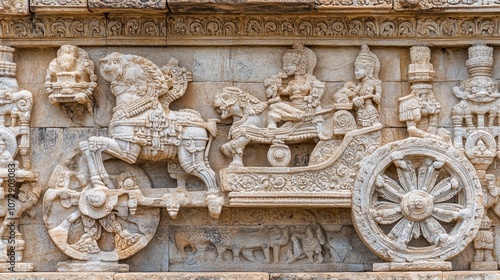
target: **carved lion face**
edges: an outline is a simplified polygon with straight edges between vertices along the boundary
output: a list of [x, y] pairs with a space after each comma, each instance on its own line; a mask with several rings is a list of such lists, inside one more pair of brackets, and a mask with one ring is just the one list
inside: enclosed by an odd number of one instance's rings
[[220, 112], [222, 120], [232, 116], [236, 112], [232, 109], [233, 105], [237, 102], [237, 98], [231, 94], [226, 92], [222, 92], [216, 94], [214, 102], [214, 107], [219, 114]]
[[100, 70], [101, 74], [106, 81], [111, 82], [117, 80], [121, 77], [123, 71], [122, 62], [122, 57], [120, 53], [114, 52], [104, 58], [100, 59]]

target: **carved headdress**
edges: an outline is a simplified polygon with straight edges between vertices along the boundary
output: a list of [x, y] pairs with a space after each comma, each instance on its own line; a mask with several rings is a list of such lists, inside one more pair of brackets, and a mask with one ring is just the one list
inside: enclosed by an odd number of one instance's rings
[[282, 62], [292, 62], [296, 64], [298, 68], [298, 72], [301, 74], [308, 74], [312, 75], [315, 67], [317, 63], [317, 58], [315, 53], [310, 49], [306, 47], [300, 43], [298, 43], [293, 45], [292, 49], [288, 49], [284, 54], [282, 58]]
[[361, 48], [361, 50], [356, 58], [355, 63], [356, 64], [362, 66], [367, 69], [369, 69], [370, 70], [366, 72], [370, 75], [373, 75], [374, 78], [378, 79], [378, 75], [380, 68], [380, 62], [378, 58], [375, 54], [370, 51], [369, 47], [365, 44], [363, 44]]

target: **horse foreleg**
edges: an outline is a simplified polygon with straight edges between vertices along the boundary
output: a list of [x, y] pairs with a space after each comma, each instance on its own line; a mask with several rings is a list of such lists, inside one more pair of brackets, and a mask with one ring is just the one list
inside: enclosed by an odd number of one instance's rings
[[187, 173], [197, 177], [203, 181], [207, 187], [206, 202], [211, 216], [215, 218], [219, 217], [224, 200], [220, 195], [219, 189], [216, 183], [216, 175], [215, 173], [204, 159], [204, 152], [206, 141], [201, 140], [185, 139], [179, 148], [178, 153], [178, 158], [181, 166]]
[[138, 145], [123, 141], [119, 142], [113, 139], [105, 137], [92, 137], [87, 141], [80, 142], [80, 149], [84, 154], [87, 160], [91, 177], [92, 186], [97, 186], [99, 185], [104, 186], [108, 185], [111, 186], [111, 181], [109, 180], [109, 176], [104, 167], [102, 156], [102, 152], [108, 154], [131, 164], [136, 162], [141, 147]]

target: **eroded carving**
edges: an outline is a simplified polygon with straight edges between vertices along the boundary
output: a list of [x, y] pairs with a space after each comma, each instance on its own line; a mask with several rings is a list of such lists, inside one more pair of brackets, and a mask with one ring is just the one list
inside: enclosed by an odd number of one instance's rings
[[[459, 253], [475, 236], [480, 227], [483, 213], [481, 185], [473, 166], [466, 158], [448, 144], [438, 140], [426, 138], [411, 138], [388, 144], [380, 148], [363, 162], [363, 166], [358, 174], [353, 191], [353, 203], [352, 216], [359, 234], [367, 246], [375, 253], [391, 263], [374, 265], [374, 270], [390, 270], [393, 263], [407, 263], [406, 269], [423, 264], [426, 269], [449, 270], [452, 266], [443, 262]], [[443, 227], [440, 223], [448, 223], [451, 227]], [[399, 269], [405, 269], [405, 265], [398, 265]], [[467, 197], [467, 199], [456, 199], [459, 197]]]
[[0, 243], [0, 271], [33, 271], [33, 263], [22, 263], [25, 246], [25, 242], [19, 230], [20, 220], [25, 213], [32, 218], [35, 216], [31, 208], [37, 203], [41, 190], [37, 183], [37, 174], [30, 170], [31, 166], [31, 157], [30, 120], [33, 101], [32, 93], [26, 90], [20, 90], [16, 77], [16, 65], [13, 61], [14, 48], [0, 46], [0, 185], [0, 216], [3, 220], [0, 227], [0, 236], [4, 237]]
[[431, 138], [447, 142], [451, 141], [449, 133], [446, 129], [438, 128], [437, 124], [438, 116], [441, 110], [441, 105], [434, 96], [432, 83], [434, 76], [433, 66], [430, 62], [430, 49], [425, 46], [413, 46], [410, 50], [410, 54], [412, 63], [409, 65], [408, 76], [411, 83], [411, 90], [410, 94], [398, 99], [399, 103], [399, 121], [406, 121], [408, 133], [410, 137], [420, 137]]
[[[378, 104], [381, 97], [381, 82], [376, 77], [380, 67], [378, 59], [365, 44], [356, 60], [356, 75], [362, 82], [358, 85], [348, 81], [341, 90], [333, 94], [335, 103], [329, 108], [323, 108], [321, 98], [324, 93], [324, 83], [319, 81], [312, 75], [316, 60], [314, 52], [300, 45], [296, 45], [282, 56], [284, 73], [279, 73], [264, 81], [268, 102], [263, 102], [248, 93], [234, 87], [228, 87], [216, 95], [214, 105], [224, 119], [233, 117], [233, 124], [228, 134], [229, 142], [221, 146], [222, 153], [232, 159], [230, 167], [221, 171], [221, 179], [223, 190], [231, 192], [229, 196], [231, 205], [294, 205], [298, 203], [305, 205], [351, 205], [347, 198], [359, 168], [358, 162], [371, 153], [380, 145], [380, 132], [381, 124], [378, 119]], [[273, 167], [268, 169], [244, 167], [242, 161], [244, 149], [251, 142], [271, 144], [268, 153], [268, 161]], [[291, 156], [288, 144], [300, 142], [312, 138], [320, 139], [309, 157], [309, 166], [288, 168]], [[267, 123], [261, 116], [268, 106]], [[296, 258], [303, 253], [292, 253]], [[282, 100], [288, 95], [291, 101]]]
[[[197, 111], [189, 109], [174, 111], [169, 109], [170, 103], [184, 95], [191, 74], [173, 58], [162, 69], [143, 57], [115, 52], [101, 59], [101, 75], [111, 83], [111, 90], [117, 102], [109, 127], [111, 137], [95, 136], [79, 144], [80, 151], [69, 160], [75, 164], [62, 163], [52, 174], [50, 186], [44, 197], [44, 218], [51, 237], [61, 250], [74, 259], [82, 262], [60, 263], [59, 270], [78, 269], [98, 269], [119, 271], [128, 270], [128, 266], [115, 262], [131, 256], [148, 244], [155, 233], [159, 218], [159, 207], [167, 208], [168, 212], [174, 219], [182, 205], [208, 206], [211, 217], [218, 218], [224, 200], [219, 191], [214, 172], [209, 165], [207, 157], [212, 137], [216, 134], [215, 120], [204, 121]], [[188, 192], [183, 182], [176, 188], [164, 190], [162, 197], [146, 197], [142, 191], [151, 187], [149, 177], [138, 167], [116, 168], [109, 164], [134, 164], [139, 158], [152, 161], [178, 160], [180, 167], [184, 172], [199, 178], [206, 186], [206, 191]], [[114, 235], [114, 246], [101, 248], [98, 242], [105, 231]], [[99, 268], [91, 268], [96, 261], [107, 266]], [[75, 223], [83, 225], [83, 231], [75, 231]], [[106, 160], [106, 154], [122, 161]], [[63, 213], [53, 211], [61, 206], [66, 209]]]
[[48, 94], [49, 101], [56, 106], [60, 106], [68, 116], [72, 119], [77, 115], [82, 115], [85, 109], [93, 116], [93, 105], [94, 103], [93, 92], [97, 85], [97, 77], [94, 73], [94, 63], [89, 57], [86, 51], [78, 47], [70, 45], [64, 45], [57, 51], [57, 57], [50, 64], [47, 70], [47, 74], [45, 80], [45, 89]]

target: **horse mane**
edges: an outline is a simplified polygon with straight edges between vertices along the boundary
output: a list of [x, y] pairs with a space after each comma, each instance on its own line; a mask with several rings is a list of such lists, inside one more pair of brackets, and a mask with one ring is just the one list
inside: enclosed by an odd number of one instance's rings
[[137, 65], [144, 70], [148, 78], [148, 82], [151, 81], [154, 88], [153, 92], [154, 96], [159, 97], [169, 92], [169, 84], [162, 72], [161, 68], [149, 60], [143, 57], [135, 55], [121, 55], [125, 61], [124, 66], [131, 63]]
[[263, 112], [267, 106], [267, 103], [260, 100], [256, 97], [246, 92], [242, 92], [244, 93], [238, 95], [239, 103], [240, 107], [243, 109], [244, 115], [257, 115]]

